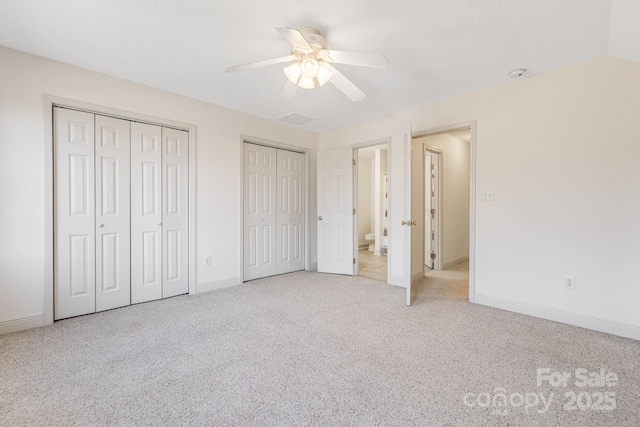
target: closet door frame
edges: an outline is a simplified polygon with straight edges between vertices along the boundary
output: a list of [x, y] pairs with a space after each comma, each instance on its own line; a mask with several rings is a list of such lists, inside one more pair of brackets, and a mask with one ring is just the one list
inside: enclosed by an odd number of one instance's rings
[[195, 269], [196, 264], [195, 249], [195, 164], [196, 126], [192, 124], [164, 119], [142, 114], [50, 95], [43, 95], [44, 125], [45, 162], [44, 166], [45, 176], [45, 267], [44, 289], [43, 325], [48, 325], [54, 323], [54, 190], [54, 160], [53, 115], [54, 107], [59, 107], [77, 110], [100, 115], [133, 121], [137, 121], [165, 127], [187, 131], [189, 135], [188, 182], [189, 211], [188, 224], [188, 234], [189, 238], [188, 255], [189, 294], [196, 294]]
[[[310, 260], [310, 228], [309, 211], [310, 173], [315, 174], [315, 166], [313, 171], [310, 171], [310, 150], [306, 148], [277, 142], [247, 135], [240, 135], [240, 141], [238, 154], [240, 160], [239, 182], [240, 206], [240, 211], [243, 215], [239, 225], [239, 229], [241, 248], [239, 255], [240, 275], [240, 283], [245, 282], [244, 273], [244, 180], [244, 143], [256, 144], [277, 149], [281, 149], [295, 152], [303, 154], [305, 158], [305, 187], [304, 192], [305, 196], [304, 231], [304, 270], [310, 270], [318, 267], [316, 265], [311, 265]], [[315, 164], [315, 158], [312, 162]]]

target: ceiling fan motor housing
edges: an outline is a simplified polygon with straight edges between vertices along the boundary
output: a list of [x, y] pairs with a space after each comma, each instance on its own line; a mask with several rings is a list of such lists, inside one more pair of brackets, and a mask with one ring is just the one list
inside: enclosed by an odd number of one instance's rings
[[320, 33], [317, 29], [311, 28], [304, 28], [300, 30], [300, 32], [315, 52], [316, 52], [322, 49], [326, 46], [326, 41], [324, 37]]

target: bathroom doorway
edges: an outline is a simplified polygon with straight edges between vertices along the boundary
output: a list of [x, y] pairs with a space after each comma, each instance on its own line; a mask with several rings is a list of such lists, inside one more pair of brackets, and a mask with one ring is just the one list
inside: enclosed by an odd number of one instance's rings
[[357, 275], [387, 283], [388, 274], [388, 250], [389, 234], [388, 213], [389, 209], [388, 178], [388, 143], [356, 149], [355, 188], [355, 224], [355, 237], [357, 244], [356, 269]]

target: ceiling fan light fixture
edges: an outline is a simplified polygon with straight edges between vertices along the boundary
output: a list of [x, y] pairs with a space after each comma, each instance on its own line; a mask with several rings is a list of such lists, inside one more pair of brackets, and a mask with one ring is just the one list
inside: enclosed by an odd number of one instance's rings
[[318, 72], [316, 77], [320, 86], [323, 86], [326, 82], [330, 80], [333, 75], [333, 73], [330, 68], [328, 64], [323, 61], [319, 61], [319, 67]]
[[305, 77], [307, 76], [302, 75], [298, 83], [298, 86], [305, 89], [313, 89], [315, 86], [315, 82], [313, 78]]
[[284, 72], [287, 77], [292, 83], [297, 85], [302, 75], [301, 65], [300, 62], [296, 62], [284, 68]]
[[318, 73], [319, 69], [319, 65], [317, 60], [314, 54], [305, 54], [301, 61], [301, 70], [304, 77], [312, 79], [316, 77]]

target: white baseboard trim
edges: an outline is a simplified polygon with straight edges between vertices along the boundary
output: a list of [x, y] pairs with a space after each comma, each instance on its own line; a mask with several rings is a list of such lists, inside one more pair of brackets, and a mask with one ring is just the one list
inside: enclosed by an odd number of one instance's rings
[[411, 277], [412, 283], [417, 280], [421, 279], [424, 277], [425, 277], [424, 271], [419, 271], [417, 272], [413, 272]]
[[359, 249], [367, 249], [369, 246], [369, 244], [367, 243], [361, 243], [358, 245]]
[[633, 339], [640, 340], [640, 326], [598, 318], [564, 312], [555, 309], [518, 302], [482, 295], [476, 293], [475, 298], [475, 303], [496, 308], [545, 319], [602, 332]]
[[196, 285], [196, 292], [197, 294], [225, 288], [241, 284], [241, 281], [239, 277], [233, 277], [231, 278], [225, 279], [207, 283], [201, 284]]
[[453, 266], [462, 262], [467, 261], [468, 261], [470, 256], [466, 255], [444, 262], [442, 268], [443, 269], [445, 270]]
[[318, 263], [316, 262], [310, 262], [309, 267], [309, 271], [317, 271], [318, 265]]
[[7, 321], [0, 322], [0, 335], [23, 330], [29, 329], [41, 326], [44, 324], [43, 315], [37, 315], [24, 318]]

